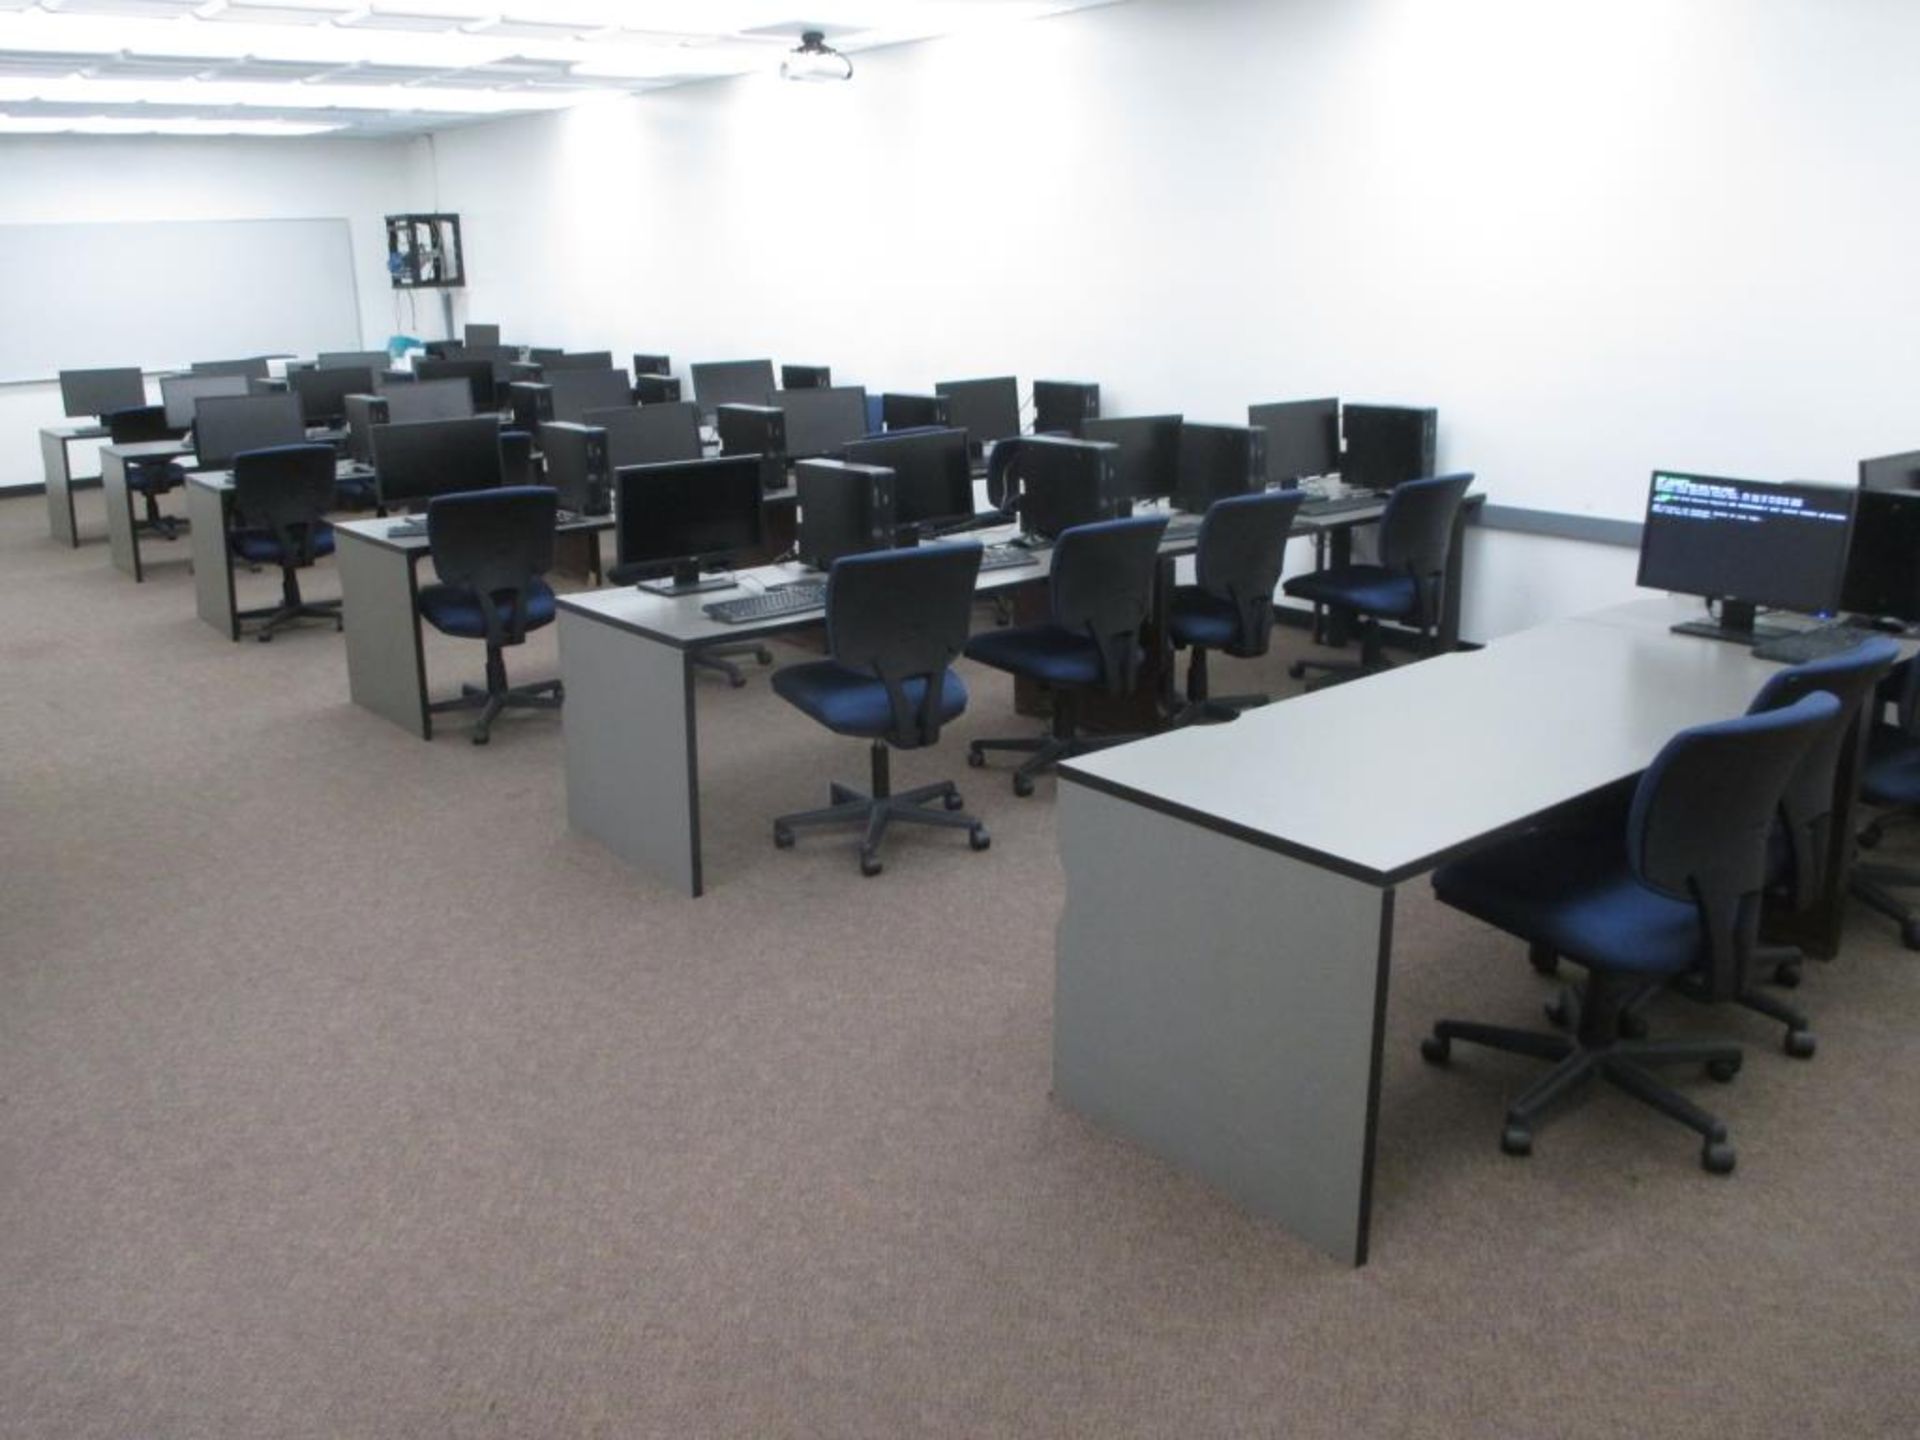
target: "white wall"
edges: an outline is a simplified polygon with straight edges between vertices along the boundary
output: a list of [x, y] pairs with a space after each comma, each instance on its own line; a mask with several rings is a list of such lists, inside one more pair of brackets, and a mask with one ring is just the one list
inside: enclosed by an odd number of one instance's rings
[[[0, 224], [145, 220], [204, 220], [345, 217], [351, 221], [364, 340], [377, 348], [406, 316], [404, 308], [396, 311], [385, 269], [384, 215], [410, 206], [410, 171], [406, 144], [397, 141], [108, 138], [76, 137], [0, 138]], [[0, 488], [41, 481], [37, 430], [63, 418], [56, 384], [0, 385]], [[430, 336], [440, 334], [437, 308], [421, 316]], [[219, 358], [197, 355], [188, 339], [182, 346], [182, 358]], [[235, 305], [249, 304], [249, 296], [235, 294]]]

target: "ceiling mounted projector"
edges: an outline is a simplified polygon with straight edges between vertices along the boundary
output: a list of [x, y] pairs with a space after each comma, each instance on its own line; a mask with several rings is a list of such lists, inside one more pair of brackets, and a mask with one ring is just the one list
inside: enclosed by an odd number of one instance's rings
[[788, 54], [781, 66], [780, 72], [782, 79], [807, 82], [846, 81], [853, 77], [853, 64], [844, 54], [828, 46], [822, 31], [808, 31], [803, 33], [800, 45]]

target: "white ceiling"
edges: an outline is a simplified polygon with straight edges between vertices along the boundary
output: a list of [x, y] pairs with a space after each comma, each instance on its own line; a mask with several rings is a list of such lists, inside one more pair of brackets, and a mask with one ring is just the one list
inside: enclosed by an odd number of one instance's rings
[[824, 30], [830, 44], [846, 53], [1017, 22], [1118, 0], [525, 0], [504, 4], [478, 0], [0, 0], [0, 133], [133, 133], [391, 136], [754, 72], [773, 72], [804, 29]]

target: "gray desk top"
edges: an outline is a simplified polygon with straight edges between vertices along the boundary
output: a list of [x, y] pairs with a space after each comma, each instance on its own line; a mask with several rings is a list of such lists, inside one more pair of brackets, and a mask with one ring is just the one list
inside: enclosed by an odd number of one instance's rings
[[1425, 871], [1471, 845], [1644, 768], [1667, 739], [1684, 726], [1741, 714], [1763, 681], [1779, 668], [1734, 644], [1669, 634], [1668, 624], [1697, 615], [1697, 602], [1656, 598], [1514, 634], [1477, 651], [1451, 654], [1248, 712], [1230, 725], [1190, 727], [1063, 764], [1063, 777], [1379, 885], [1393, 884]]
[[[233, 482], [231, 469], [219, 469], [197, 472], [189, 475], [188, 483], [202, 488], [220, 491], [231, 490]], [[336, 464], [336, 479], [371, 477], [374, 471], [358, 462], [343, 460]], [[139, 446], [116, 447], [119, 453], [135, 456], [145, 447]]]
[[42, 428], [41, 434], [58, 437], [64, 441], [105, 437], [110, 433], [106, 426], [92, 422], [71, 421]]

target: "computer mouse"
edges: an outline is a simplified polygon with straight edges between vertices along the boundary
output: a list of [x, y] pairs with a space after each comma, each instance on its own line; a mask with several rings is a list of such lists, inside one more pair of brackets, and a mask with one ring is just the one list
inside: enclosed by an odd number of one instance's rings
[[1870, 628], [1875, 631], [1896, 634], [1904, 634], [1907, 628], [1906, 623], [1896, 617], [1886, 616], [1875, 616], [1870, 623]]

